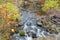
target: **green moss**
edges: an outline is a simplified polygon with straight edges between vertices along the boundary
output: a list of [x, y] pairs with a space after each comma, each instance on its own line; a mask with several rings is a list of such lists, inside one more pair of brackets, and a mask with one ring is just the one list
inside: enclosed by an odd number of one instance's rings
[[25, 36], [25, 32], [22, 30], [19, 32], [20, 36]]

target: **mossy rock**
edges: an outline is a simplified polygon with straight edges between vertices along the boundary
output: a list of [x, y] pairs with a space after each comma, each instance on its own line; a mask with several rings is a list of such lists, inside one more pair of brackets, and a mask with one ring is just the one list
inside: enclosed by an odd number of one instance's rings
[[25, 32], [22, 30], [21, 29], [19, 33], [20, 35], [21, 36], [25, 36]]

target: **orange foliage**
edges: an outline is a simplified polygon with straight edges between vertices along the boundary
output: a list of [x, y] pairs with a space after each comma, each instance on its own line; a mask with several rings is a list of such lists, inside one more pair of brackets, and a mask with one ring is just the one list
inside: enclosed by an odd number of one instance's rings
[[10, 17], [10, 16], [7, 15], [7, 11], [5, 7], [2, 7], [0, 11], [1, 11], [1, 13], [6, 21], [9, 21]]
[[18, 26], [18, 23], [16, 22], [10, 21], [11, 15], [7, 15], [7, 11], [6, 7], [2, 7], [0, 10], [0, 12], [2, 15], [4, 19], [5, 21], [6, 19], [6, 24], [3, 24], [3, 26], [0, 25], [0, 29], [1, 28], [8, 25], [9, 24], [16, 26]]
[[[5, 11], [7, 11], [5, 7], [2, 7], [0, 10], [0, 11], [2, 15], [6, 21], [6, 23], [9, 21], [10, 18], [11, 17], [6, 15], [7, 12]], [[4, 28], [2, 27], [7, 26], [7, 24], [3, 24], [4, 25], [0, 25], [0, 28]]]
[[6, 16], [6, 8], [4, 7], [2, 7], [1, 10], [2, 15], [5, 16]]
[[15, 26], [18, 26], [18, 23], [17, 22], [9, 21], [8, 24], [11, 24]]

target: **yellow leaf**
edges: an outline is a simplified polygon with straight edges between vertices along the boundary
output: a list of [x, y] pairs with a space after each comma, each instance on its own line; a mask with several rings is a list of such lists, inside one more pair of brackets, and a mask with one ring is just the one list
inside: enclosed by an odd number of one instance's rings
[[15, 32], [15, 30], [13, 29], [10, 30], [13, 32]]

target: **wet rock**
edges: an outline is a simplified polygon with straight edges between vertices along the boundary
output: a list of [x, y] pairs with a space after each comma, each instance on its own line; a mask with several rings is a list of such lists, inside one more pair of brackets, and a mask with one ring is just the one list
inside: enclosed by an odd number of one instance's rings
[[29, 37], [31, 36], [30, 31], [28, 31], [27, 34]]
[[55, 32], [55, 34], [58, 34], [58, 32]]
[[37, 35], [34, 33], [32, 33], [32, 38], [37, 38]]
[[30, 26], [33, 24], [30, 22], [29, 22], [25, 25]]
[[43, 24], [39, 22], [38, 21], [36, 25], [40, 27], [44, 26], [43, 25]]
[[57, 17], [53, 16], [51, 19], [54, 24], [59, 25], [60, 25], [60, 20], [59, 22], [60, 19]]
[[53, 16], [53, 18], [58, 18], [55, 16]]

